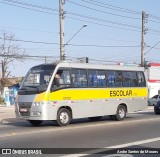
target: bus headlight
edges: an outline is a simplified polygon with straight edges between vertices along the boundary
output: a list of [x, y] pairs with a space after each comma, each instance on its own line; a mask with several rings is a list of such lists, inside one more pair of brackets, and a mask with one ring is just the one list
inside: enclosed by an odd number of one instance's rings
[[34, 102], [31, 104], [35, 107], [39, 107], [43, 105], [43, 102]]

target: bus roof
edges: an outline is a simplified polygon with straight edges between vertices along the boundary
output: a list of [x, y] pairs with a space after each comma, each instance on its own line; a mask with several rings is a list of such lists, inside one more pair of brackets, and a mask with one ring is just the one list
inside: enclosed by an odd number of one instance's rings
[[138, 71], [144, 71], [144, 68], [142, 67], [135, 66], [119, 65], [114, 65], [104, 64], [88, 63], [83, 63], [71, 62], [67, 62], [63, 61], [65, 62], [59, 62], [43, 64], [42, 64], [38, 66], [44, 65], [42, 66], [47, 65], [54, 65], [60, 67], [76, 68], [85, 69], [96, 69], [111, 70], [123, 70]]

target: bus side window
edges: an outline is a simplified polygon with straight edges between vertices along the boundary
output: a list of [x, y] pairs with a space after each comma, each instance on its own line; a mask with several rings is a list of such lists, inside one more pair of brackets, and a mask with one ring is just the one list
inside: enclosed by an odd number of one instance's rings
[[70, 71], [69, 69], [59, 69], [57, 72], [53, 81], [51, 89], [57, 88], [70, 87], [71, 86], [71, 82]]
[[133, 71], [123, 71], [123, 83], [124, 87], [136, 87], [140, 85], [138, 85], [137, 76], [137, 72]]
[[74, 87], [87, 87], [87, 79], [86, 70], [80, 69], [71, 69], [72, 79], [73, 88]]
[[88, 86], [91, 87], [97, 87], [97, 74], [96, 70], [88, 70]]
[[106, 75], [107, 85], [109, 87], [114, 87], [115, 85], [115, 72], [113, 71], [106, 71]]
[[106, 87], [106, 80], [105, 71], [103, 70], [97, 70], [97, 79], [98, 87]]
[[146, 84], [143, 72], [137, 72], [138, 80], [138, 86], [141, 87], [145, 87], [146, 85]]
[[91, 87], [106, 87], [106, 82], [105, 71], [103, 70], [93, 70], [89, 69], [88, 72], [88, 86]]
[[116, 71], [115, 74], [116, 78], [115, 79], [115, 86], [118, 87], [122, 87], [122, 72], [120, 71]]
[[131, 83], [130, 72], [127, 71], [123, 71], [123, 83], [124, 87], [130, 87], [131, 85]]
[[130, 77], [131, 75], [131, 86], [133, 87], [137, 87], [138, 85], [137, 79], [137, 75], [136, 72], [133, 71], [133, 73], [132, 71]]
[[71, 82], [70, 71], [68, 69], [64, 69], [62, 75], [61, 73], [60, 84], [65, 85], [66, 85], [66, 86], [71, 84]]

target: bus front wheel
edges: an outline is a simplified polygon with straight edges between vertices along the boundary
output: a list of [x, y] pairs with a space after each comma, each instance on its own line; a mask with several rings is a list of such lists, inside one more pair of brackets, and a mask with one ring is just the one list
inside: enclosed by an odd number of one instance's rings
[[57, 124], [60, 126], [66, 126], [70, 123], [71, 119], [71, 115], [69, 111], [65, 108], [61, 108], [61, 110], [60, 108], [57, 114]]
[[117, 109], [116, 115], [114, 115], [115, 120], [121, 121], [122, 120], [126, 117], [126, 107], [122, 105], [119, 105]]

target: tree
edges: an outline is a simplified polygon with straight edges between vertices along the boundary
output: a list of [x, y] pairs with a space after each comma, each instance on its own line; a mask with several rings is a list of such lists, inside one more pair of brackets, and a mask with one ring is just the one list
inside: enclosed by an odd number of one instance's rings
[[15, 44], [16, 40], [15, 41], [15, 36], [12, 34], [8, 34], [10, 33], [3, 32], [2, 35], [2, 37], [0, 37], [0, 55], [2, 59], [1, 65], [2, 69], [1, 87], [1, 93], [3, 93], [5, 84], [4, 80], [9, 77], [10, 71], [8, 71], [8, 70], [10, 63], [11, 63], [16, 60], [18, 61], [22, 61], [25, 54], [25, 50], [20, 49], [18, 44]]

